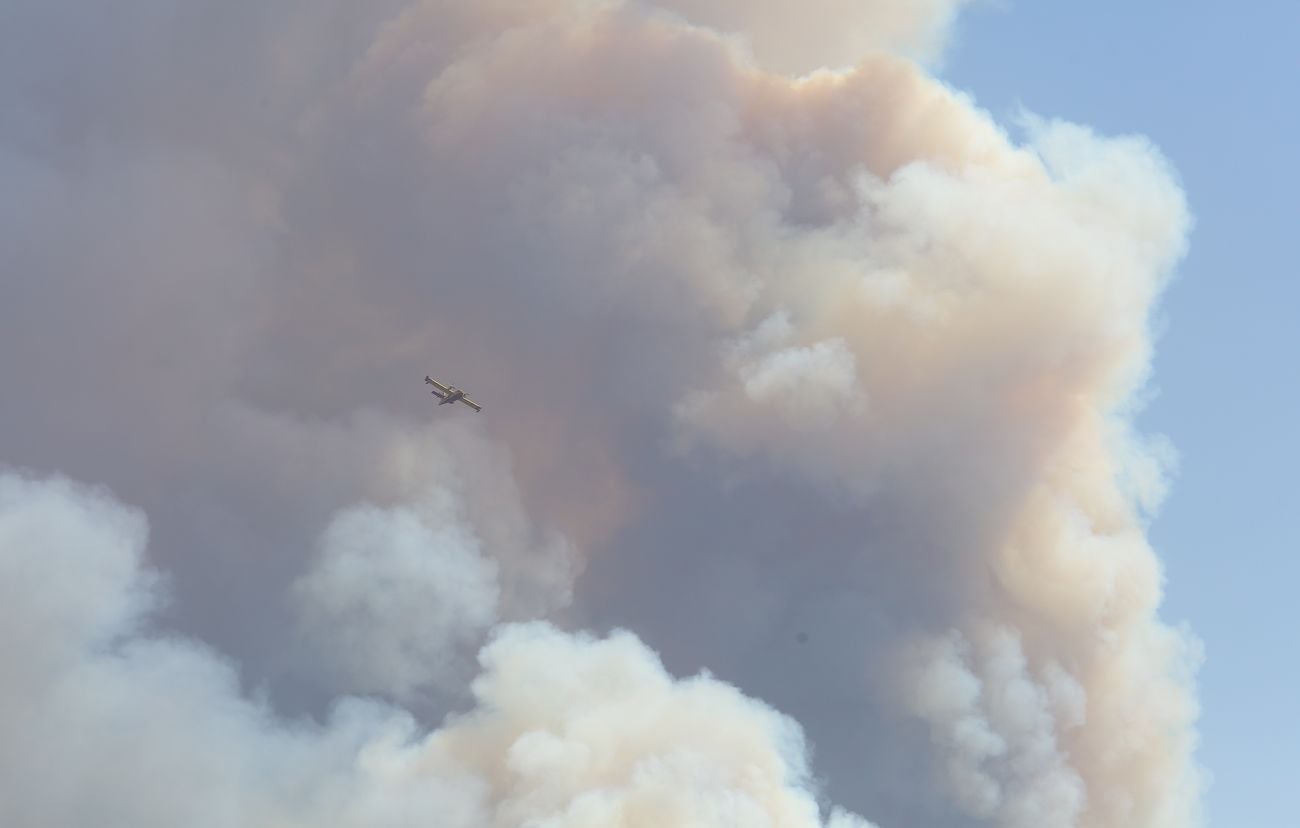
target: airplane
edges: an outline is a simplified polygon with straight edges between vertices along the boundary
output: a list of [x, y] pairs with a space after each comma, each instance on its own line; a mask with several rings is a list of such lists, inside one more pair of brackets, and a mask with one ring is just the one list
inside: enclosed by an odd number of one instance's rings
[[426, 375], [425, 383], [435, 387], [432, 394], [440, 398], [439, 406], [450, 403], [461, 402], [472, 408], [477, 412], [481, 412], [482, 407], [466, 396], [463, 391], [454, 387], [444, 385]]

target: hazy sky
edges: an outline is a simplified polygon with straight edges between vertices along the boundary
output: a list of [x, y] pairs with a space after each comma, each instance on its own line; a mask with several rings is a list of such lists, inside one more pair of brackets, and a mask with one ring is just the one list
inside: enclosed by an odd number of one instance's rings
[[1300, 674], [1300, 612], [1291, 593], [1300, 576], [1300, 531], [1293, 516], [1300, 510], [1300, 488], [1293, 471], [1300, 462], [1300, 392], [1296, 363], [1300, 353], [1300, 289], [1293, 252], [1295, 202], [1300, 176], [1295, 150], [1300, 134], [1300, 93], [1294, 88], [1300, 62], [1293, 40], [1300, 29], [1300, 8], [1285, 2], [1260, 2], [1229, 8], [1213, 2], [1099, 2], [1085, 8], [1020, 2], [999, 9], [977, 5], [964, 14], [942, 75], [1003, 118], [1019, 108], [1082, 120], [1108, 132], [1141, 132], [1151, 137], [1171, 159], [1184, 183], [1196, 221], [1187, 257], [1162, 306], [1154, 385], [1158, 391], [1141, 420], [1145, 428], [1168, 433], [1182, 458], [1170, 496], [1152, 527], [1153, 540], [1168, 569], [1167, 616], [1189, 621], [1207, 648], [1201, 675], [1202, 757], [1215, 778], [1207, 799], [1211, 824], [1290, 826], [1300, 803], [1293, 781], [1300, 768], [1300, 711], [1293, 705]]
[[[788, 828], [1200, 826], [1210, 775], [1212, 818], [1267, 826], [1295, 808], [1277, 798], [1296, 765], [1296, 720], [1284, 703], [1297, 675], [1284, 590], [1293, 503], [1295, 302], [1275, 295], [1289, 191], [1287, 54], [1253, 45], [1281, 21], [1104, 7], [1074, 13], [943, 0], [783, 3], [728, 0], [534, 0], [226, 3], [132, 0], [113, 7], [15, 0], [0, 10], [0, 253], [3, 269], [0, 429], [0, 822], [26, 824], [442, 826], [769, 825]], [[485, 410], [434, 407], [423, 374], [465, 386]]]

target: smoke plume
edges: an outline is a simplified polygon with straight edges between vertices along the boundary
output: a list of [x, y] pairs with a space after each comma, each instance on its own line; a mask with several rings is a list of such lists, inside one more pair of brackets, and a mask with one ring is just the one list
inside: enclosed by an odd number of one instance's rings
[[670, 824], [865, 827], [868, 823], [839, 811], [823, 824], [811, 794], [799, 728], [780, 714], [707, 676], [678, 682], [666, 674], [654, 654], [627, 632], [603, 640], [567, 635], [541, 623], [502, 627], [479, 656], [483, 671], [472, 686], [475, 707], [431, 733], [421, 733], [409, 715], [376, 702], [348, 700], [336, 706], [324, 724], [279, 721], [265, 705], [241, 696], [233, 669], [221, 657], [191, 640], [149, 635], [143, 630], [158, 599], [157, 576], [139, 566], [146, 521], [105, 496], [58, 480], [38, 482], [7, 474], [0, 478], [0, 570], [5, 606], [28, 625], [26, 635], [6, 624], [5, 651], [10, 670], [0, 711], [6, 737], [0, 748], [5, 787], [0, 813], [8, 825], [283, 825], [396, 826], [434, 824], [451, 828], [508, 825], [580, 826]]
[[[1159, 618], [1163, 574], [1144, 531], [1164, 492], [1173, 450], [1131, 424], [1149, 377], [1152, 312], [1184, 249], [1191, 218], [1174, 174], [1150, 142], [1029, 116], [1004, 127], [915, 62], [937, 60], [963, 2], [883, 0], [799, 4], [713, 0], [324, 0], [243, 4], [130, 0], [104, 9], [61, 0], [17, 0], [0, 13], [1, 174], [0, 460], [15, 470], [0, 476], [0, 724], [0, 822], [11, 825], [693, 826], [1184, 827], [1199, 825], [1200, 773], [1194, 762], [1196, 641]], [[485, 410], [432, 406], [424, 374], [464, 387]]]

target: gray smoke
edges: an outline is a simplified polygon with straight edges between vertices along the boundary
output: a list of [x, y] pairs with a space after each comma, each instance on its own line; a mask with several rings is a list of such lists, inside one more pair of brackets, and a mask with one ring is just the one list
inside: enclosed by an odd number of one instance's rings
[[[1149, 142], [1026, 117], [1014, 136], [911, 59], [937, 57], [961, 2], [814, 2], [791, 25], [789, 4], [610, 0], [213, 3], [131, 0], [107, 9], [20, 0], [0, 11], [1, 135], [0, 461], [21, 469], [0, 483], [0, 566], [5, 571], [0, 816], [5, 824], [578, 825], [862, 825], [836, 802], [885, 826], [1197, 826], [1195, 641], [1158, 619], [1162, 575], [1144, 530], [1163, 493], [1172, 450], [1131, 426], [1150, 369], [1150, 314], [1183, 250], [1190, 219], [1175, 177]], [[424, 373], [467, 388], [485, 412], [432, 408]]]

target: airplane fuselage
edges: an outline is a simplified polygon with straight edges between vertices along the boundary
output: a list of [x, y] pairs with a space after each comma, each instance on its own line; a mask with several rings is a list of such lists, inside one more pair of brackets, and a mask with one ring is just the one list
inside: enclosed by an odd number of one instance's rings
[[463, 391], [460, 390], [453, 387], [449, 389], [448, 393], [439, 401], [438, 405], [443, 405], [456, 402], [460, 400], [465, 396]]

